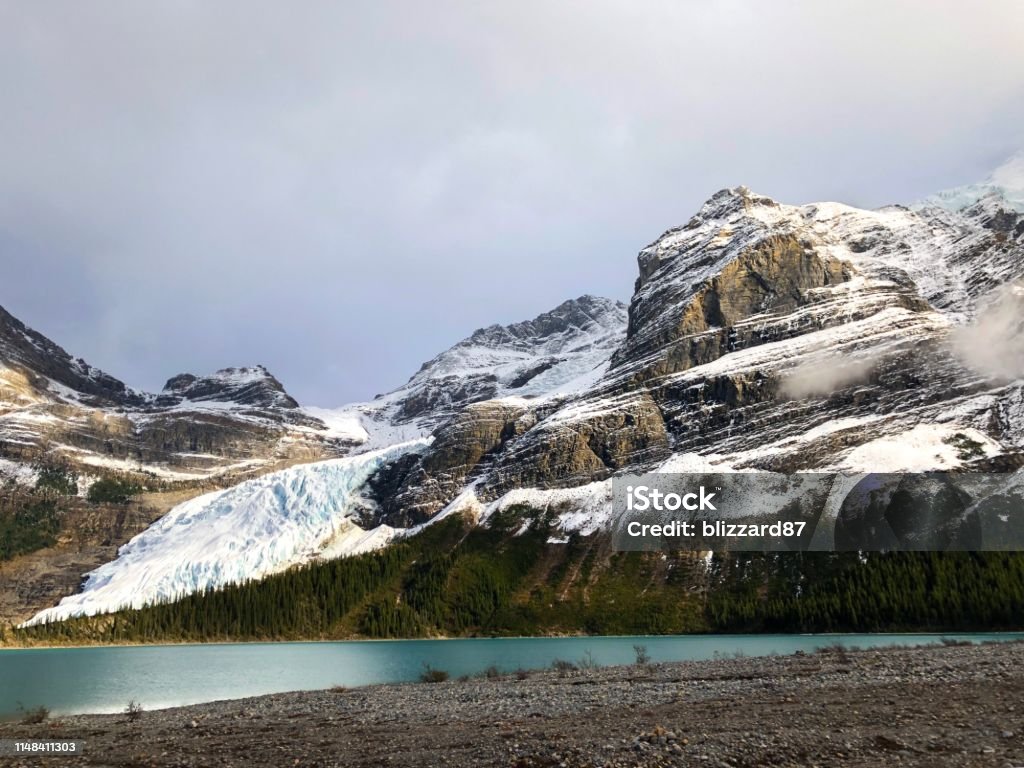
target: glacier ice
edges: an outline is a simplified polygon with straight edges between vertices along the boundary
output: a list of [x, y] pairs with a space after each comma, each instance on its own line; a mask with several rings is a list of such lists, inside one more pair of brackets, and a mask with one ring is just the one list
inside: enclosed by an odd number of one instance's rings
[[293, 467], [244, 482], [229, 489], [205, 494], [174, 507], [170, 512], [120, 549], [117, 559], [89, 573], [83, 590], [31, 618], [25, 626], [77, 616], [91, 615], [173, 599], [198, 591], [265, 576], [312, 559], [338, 534], [352, 527], [351, 518], [364, 502], [360, 492], [371, 474], [386, 462], [427, 445], [428, 440], [419, 440], [349, 457]]

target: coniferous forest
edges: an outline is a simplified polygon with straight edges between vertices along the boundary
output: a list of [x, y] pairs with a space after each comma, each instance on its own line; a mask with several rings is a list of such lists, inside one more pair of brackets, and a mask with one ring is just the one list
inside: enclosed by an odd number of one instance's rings
[[558, 634], [657, 634], [703, 632], [832, 632], [1009, 630], [1024, 628], [1024, 554], [1013, 553], [731, 553], [706, 559], [694, 553], [614, 553], [603, 536], [573, 536], [565, 543], [549, 543], [553, 521], [532, 510], [517, 507], [498, 514], [487, 527], [476, 527], [454, 517], [383, 551], [299, 567], [261, 580], [189, 596], [177, 602], [9, 632], [6, 641], [51, 643], [317, 639]]

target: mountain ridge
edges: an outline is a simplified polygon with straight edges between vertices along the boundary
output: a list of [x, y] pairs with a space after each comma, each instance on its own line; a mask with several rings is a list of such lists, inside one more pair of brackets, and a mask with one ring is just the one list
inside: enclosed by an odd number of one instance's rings
[[[483, 328], [424, 364], [405, 385], [377, 399], [319, 415], [363, 430], [346, 450], [355, 458], [391, 446], [408, 445], [368, 472], [346, 509], [335, 510], [322, 534], [299, 559], [275, 561], [277, 567], [374, 548], [457, 514], [485, 522], [498, 511], [520, 503], [550, 511], [563, 534], [597, 530], [609, 520], [611, 476], [629, 471], [906, 471], [1020, 466], [1024, 461], [1024, 377], [996, 375], [988, 363], [963, 353], [962, 332], [980, 334], [996, 356], [1019, 348], [1013, 325], [991, 321], [992, 291], [1008, 285], [1006, 314], [1020, 313], [1018, 285], [1024, 275], [1024, 217], [997, 195], [987, 195], [955, 211], [931, 204], [866, 211], [834, 202], [791, 206], [737, 186], [714, 194], [685, 225], [671, 228], [637, 255], [638, 275], [630, 305], [584, 296], [524, 323]], [[300, 482], [266, 474], [234, 488], [238, 501], [269, 523], [309, 507]], [[166, 583], [167, 552], [154, 561], [116, 561], [103, 571], [139, 588], [145, 602], [147, 584]], [[117, 605], [97, 581], [84, 593], [37, 617], [39, 621]], [[234, 544], [258, 559], [274, 542], [257, 534]], [[213, 546], [202, 568], [226, 555]], [[205, 526], [219, 519], [199, 503]], [[233, 572], [235, 581], [258, 575]], [[187, 576], [189, 590], [204, 586]]]

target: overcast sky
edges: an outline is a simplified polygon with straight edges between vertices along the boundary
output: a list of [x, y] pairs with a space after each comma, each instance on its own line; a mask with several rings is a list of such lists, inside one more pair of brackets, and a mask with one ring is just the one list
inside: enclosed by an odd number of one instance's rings
[[139, 388], [158, 389], [171, 374], [263, 362], [306, 404], [337, 405], [399, 386], [423, 362], [480, 326], [526, 319], [585, 292], [629, 301], [639, 249], [669, 227], [684, 223], [715, 190], [741, 183], [788, 203], [834, 199], [867, 207], [916, 199], [938, 189], [979, 179], [1024, 142], [1024, 1], [684, 2], [517, 0], [513, 2], [185, 2], [0, 2], [0, 304], [63, 346]]

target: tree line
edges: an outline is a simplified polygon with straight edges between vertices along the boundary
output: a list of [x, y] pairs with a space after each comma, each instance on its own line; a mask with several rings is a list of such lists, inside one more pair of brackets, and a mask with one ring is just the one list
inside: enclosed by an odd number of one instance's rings
[[548, 543], [554, 529], [551, 517], [523, 506], [504, 511], [479, 528], [454, 517], [379, 552], [301, 566], [263, 579], [194, 594], [172, 602], [18, 630], [15, 640], [46, 642], [122, 642], [366, 638], [572, 633], [607, 634], [662, 634], [696, 632], [791, 632], [1020, 629], [1024, 622], [1024, 556], [1016, 553], [718, 553], [708, 562], [693, 553], [613, 553], [602, 535], [570, 537], [569, 543]]

